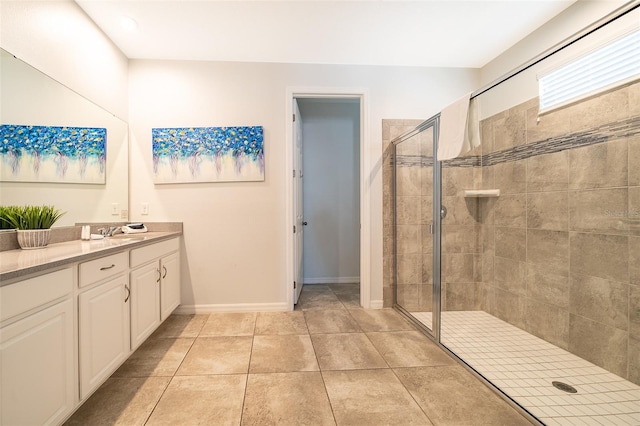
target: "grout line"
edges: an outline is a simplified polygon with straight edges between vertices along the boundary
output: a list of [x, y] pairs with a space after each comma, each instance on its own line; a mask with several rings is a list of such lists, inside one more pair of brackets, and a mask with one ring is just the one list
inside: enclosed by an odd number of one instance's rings
[[252, 360], [253, 351], [255, 340], [255, 333], [257, 326], [257, 324], [259, 313], [256, 313], [251, 337], [252, 339], [251, 347], [249, 355], [249, 360], [247, 366], [247, 370], [246, 374], [245, 385], [241, 410], [240, 415], [240, 424], [242, 424], [243, 417], [247, 394], [249, 378], [251, 362]]
[[[316, 349], [310, 332], [309, 327], [307, 320], [306, 315], [303, 315], [307, 329], [309, 333], [309, 339], [310, 339], [318, 367], [318, 371], [320, 375], [327, 399], [334, 423], [337, 425], [337, 421], [335, 413], [331, 399], [328, 392], [324, 375], [323, 369], [321, 368]], [[330, 289], [334, 295], [336, 294]]]
[[[173, 381], [178, 371], [195, 343], [208, 319], [209, 315], [207, 315], [207, 319], [203, 322], [195, 337], [189, 346], [184, 356], [175, 370], [171, 376], [163, 376], [166, 377], [170, 377], [169, 381], [167, 385], [156, 402], [153, 407], [144, 421], [143, 424], [146, 425], [171, 384]], [[173, 339], [178, 339], [182, 337], [173, 337]], [[145, 376], [148, 377], [154, 377], [152, 376]], [[192, 317], [195, 318], [195, 315]]]

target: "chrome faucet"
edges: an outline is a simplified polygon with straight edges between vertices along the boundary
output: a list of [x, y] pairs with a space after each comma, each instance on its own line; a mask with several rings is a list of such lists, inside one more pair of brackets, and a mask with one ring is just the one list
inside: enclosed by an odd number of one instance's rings
[[121, 227], [109, 227], [107, 228], [99, 228], [97, 231], [102, 235], [106, 237], [110, 237], [114, 235], [115, 233], [120, 232], [121, 232]]

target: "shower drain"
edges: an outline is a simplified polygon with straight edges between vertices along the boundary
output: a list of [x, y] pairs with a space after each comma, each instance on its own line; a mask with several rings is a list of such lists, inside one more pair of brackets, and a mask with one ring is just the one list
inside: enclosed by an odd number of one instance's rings
[[570, 393], [577, 393], [577, 389], [570, 385], [562, 382], [556, 381], [552, 381], [552, 385], [556, 388], [562, 391]]

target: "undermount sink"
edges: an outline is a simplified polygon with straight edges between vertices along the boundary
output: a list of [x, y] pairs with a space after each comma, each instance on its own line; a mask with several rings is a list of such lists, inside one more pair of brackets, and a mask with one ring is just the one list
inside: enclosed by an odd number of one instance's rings
[[116, 234], [116, 235], [106, 238], [122, 241], [140, 241], [146, 239], [146, 235], [142, 234]]
[[105, 246], [117, 246], [145, 240], [148, 238], [147, 235], [135, 234], [117, 234], [112, 236], [101, 238], [103, 239], [92, 240], [92, 244], [101, 244]]

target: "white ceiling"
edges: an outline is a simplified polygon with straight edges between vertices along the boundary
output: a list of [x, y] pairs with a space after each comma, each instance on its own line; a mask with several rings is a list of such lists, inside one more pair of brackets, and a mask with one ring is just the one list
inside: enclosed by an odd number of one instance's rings
[[[534, 30], [572, 4], [576, 0], [511, 0], [489, 1], [480, 0], [366, 1], [315, 1], [293, 0], [286, 1], [140, 0], [75, 0], [128, 58], [264, 62], [342, 64], [445, 67], [481, 67]], [[138, 30], [128, 32], [119, 25], [122, 16], [133, 18], [138, 24]]]

